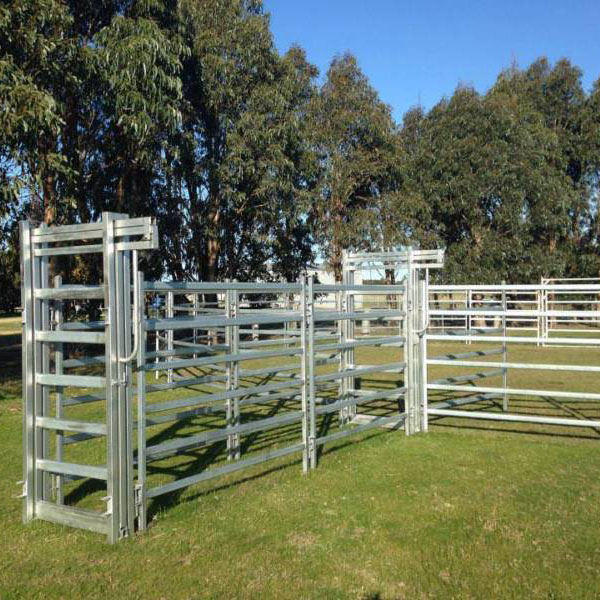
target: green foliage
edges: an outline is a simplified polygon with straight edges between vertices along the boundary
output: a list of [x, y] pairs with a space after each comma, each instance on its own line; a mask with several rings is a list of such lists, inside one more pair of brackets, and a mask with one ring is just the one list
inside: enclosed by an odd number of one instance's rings
[[[580, 70], [565, 59], [552, 65], [543, 57], [524, 69], [508, 68], [485, 95], [463, 87], [426, 113], [418, 107], [409, 111], [398, 126], [351, 54], [334, 58], [321, 86], [316, 85], [317, 71], [299, 46], [280, 56], [275, 47], [261, 0], [102, 0], [94, 3], [71, 0], [7, 0], [0, 8], [0, 256], [8, 305], [16, 302], [18, 281], [16, 223], [21, 217], [51, 223], [93, 221], [105, 210], [158, 216], [162, 253], [144, 257], [144, 270], [153, 278], [165, 273], [176, 278], [294, 279], [319, 254], [325, 258], [339, 280], [344, 249], [374, 249], [410, 243], [426, 247], [445, 246], [449, 264], [441, 276], [456, 282], [532, 281], [545, 276], [597, 276], [600, 272], [600, 79], [589, 92], [582, 88]], [[82, 281], [91, 279], [99, 265], [87, 262], [68, 275]]]
[[[447, 247], [448, 266], [441, 275], [445, 280], [455, 282], [532, 282], [543, 276], [598, 276], [597, 239], [590, 236], [595, 213], [594, 199], [597, 195], [598, 168], [594, 153], [588, 150], [598, 131], [591, 117], [596, 111], [581, 88], [581, 72], [563, 60], [552, 69], [544, 58], [523, 71], [513, 68], [501, 74], [496, 84], [483, 96], [469, 88], [458, 88], [450, 99], [444, 99], [426, 115], [419, 113], [410, 114], [401, 133], [407, 163], [406, 174], [415, 197], [414, 208], [423, 217], [413, 239]], [[583, 132], [583, 123], [587, 123], [587, 139]]]
[[335, 274], [337, 281], [341, 279], [342, 250], [364, 246], [378, 227], [384, 192], [384, 182], [389, 171], [394, 149], [393, 139], [394, 125], [389, 107], [381, 102], [352, 55], [346, 54], [333, 60], [322, 88], [309, 107], [309, 118], [311, 125], [311, 140], [314, 145], [321, 169], [317, 194], [310, 209], [309, 218], [317, 240]]

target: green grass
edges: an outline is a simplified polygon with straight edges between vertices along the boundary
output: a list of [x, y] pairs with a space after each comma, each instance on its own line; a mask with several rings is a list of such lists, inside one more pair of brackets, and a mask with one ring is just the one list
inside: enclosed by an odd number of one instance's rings
[[[153, 508], [154, 520], [148, 533], [109, 547], [102, 536], [41, 522], [22, 525], [15, 481], [21, 478], [21, 425], [18, 370], [5, 374], [0, 403], [1, 525], [3, 537], [0, 553], [0, 598], [63, 598], [96, 596], [142, 598], [248, 597], [253, 598], [598, 598], [600, 587], [600, 520], [599, 435], [594, 431], [444, 419], [433, 423], [429, 434], [407, 438], [403, 432], [375, 432], [327, 447], [317, 470], [304, 477], [295, 458], [278, 461], [187, 489]], [[556, 372], [515, 372], [510, 375], [511, 386], [597, 391], [597, 376]], [[509, 361], [599, 363], [600, 350], [511, 347]], [[511, 407], [522, 412], [568, 415], [546, 400], [516, 399]], [[474, 349], [478, 346], [440, 345], [430, 348], [430, 355]], [[362, 362], [388, 362], [396, 358], [374, 351], [361, 353]], [[573, 402], [567, 405], [597, 418], [598, 406]], [[452, 371], [437, 369], [431, 377]], [[492, 402], [486, 410], [500, 410]]]

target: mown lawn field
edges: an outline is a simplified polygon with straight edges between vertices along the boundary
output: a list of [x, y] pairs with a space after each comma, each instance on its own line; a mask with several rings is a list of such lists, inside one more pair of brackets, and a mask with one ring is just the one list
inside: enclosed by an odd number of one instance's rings
[[[21, 479], [21, 428], [18, 338], [8, 329], [0, 335], [0, 357], [4, 362], [0, 398], [0, 522], [3, 539], [0, 548], [0, 598], [71, 598], [76, 597], [163, 598], [600, 598], [600, 436], [596, 431], [443, 419], [432, 423], [429, 433], [406, 438], [403, 432], [378, 431], [325, 447], [318, 469], [303, 477], [296, 456], [189, 488], [182, 494], [153, 508], [154, 519], [148, 532], [110, 547], [100, 535], [39, 522], [22, 525], [17, 480]], [[511, 386], [597, 391], [598, 376], [552, 372], [519, 372], [509, 377]], [[569, 350], [520, 346], [510, 350], [509, 360], [600, 364], [599, 349]], [[513, 408], [534, 414], [569, 415], [551, 402], [516, 399]], [[596, 406], [572, 403], [567, 406], [594, 418], [600, 416]], [[437, 344], [429, 354], [447, 352], [451, 347]]]

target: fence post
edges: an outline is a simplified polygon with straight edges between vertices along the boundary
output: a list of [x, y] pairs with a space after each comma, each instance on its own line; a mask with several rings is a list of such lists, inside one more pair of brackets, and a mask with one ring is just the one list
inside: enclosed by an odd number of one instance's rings
[[[166, 295], [166, 317], [171, 320], [174, 316], [174, 294], [172, 291], [168, 291]], [[166, 361], [171, 362], [173, 359], [172, 352], [174, 348], [174, 331], [170, 329], [166, 331], [168, 357]], [[167, 369], [167, 383], [173, 383], [173, 369]]]
[[315, 372], [315, 327], [314, 294], [314, 280], [311, 274], [307, 281], [307, 301], [306, 305], [308, 333], [308, 398], [309, 428], [308, 441], [310, 462], [310, 466], [313, 470], [317, 465], [316, 424]]
[[[194, 292], [192, 296], [192, 315], [194, 319], [197, 319], [199, 313], [199, 309], [198, 294]], [[198, 343], [198, 329], [194, 327], [193, 331], [192, 340], [194, 346], [194, 350], [193, 357], [195, 360], [198, 356], [196, 350], [196, 346]]]
[[22, 359], [23, 433], [23, 521], [27, 522], [33, 519], [35, 515], [35, 499], [37, 488], [37, 475], [35, 467], [36, 448], [35, 429], [35, 363], [34, 340], [35, 331], [34, 320], [33, 271], [32, 267], [33, 257], [31, 238], [31, 224], [27, 221], [21, 221], [20, 226], [21, 281], [22, 291], [21, 295], [22, 317]]
[[[55, 344], [55, 371], [57, 375], [63, 375], [64, 348], [64, 344], [61, 342]], [[61, 331], [64, 318], [63, 303], [61, 300], [54, 300], [54, 315], [55, 327], [57, 331]], [[55, 394], [55, 404], [56, 418], [63, 419], [63, 410], [64, 390], [62, 386], [57, 386]], [[55, 474], [54, 484], [57, 504], [64, 504], [63, 480], [63, 476], [59, 474]], [[64, 432], [56, 431], [56, 461], [63, 462], [64, 437]], [[54, 288], [60, 288], [62, 284], [62, 277], [58, 274], [54, 279]]]
[[137, 510], [137, 526], [139, 530], [145, 530], [147, 525], [146, 500], [146, 373], [145, 369], [147, 336], [145, 326], [145, 309], [144, 278], [143, 272], [138, 272], [137, 322], [138, 330], [138, 350], [136, 363], [137, 369], [137, 459], [137, 481], [135, 502]]
[[406, 435], [411, 435], [414, 431], [414, 414], [415, 410], [414, 401], [415, 377], [414, 366], [414, 349], [413, 344], [414, 316], [413, 312], [414, 306], [414, 287], [413, 283], [414, 275], [414, 270], [412, 266], [412, 247], [408, 247], [407, 252], [407, 265], [406, 294], [407, 298], [406, 307], [405, 348], [405, 385], [406, 389], [405, 398], [405, 409], [407, 416], [405, 423], [405, 431]]
[[308, 472], [310, 466], [309, 415], [309, 389], [308, 374], [309, 370], [308, 361], [308, 341], [307, 336], [308, 324], [307, 301], [307, 279], [304, 275], [301, 280], [300, 307], [301, 320], [300, 325], [301, 329], [300, 334], [300, 342], [302, 351], [301, 358], [301, 375], [302, 383], [301, 394], [302, 414], [303, 412], [302, 425], [303, 455], [303, 473]]
[[104, 229], [104, 236], [103, 240], [104, 284], [105, 296], [104, 300], [106, 341], [105, 350], [106, 384], [107, 442], [107, 504], [108, 530], [107, 535], [110, 543], [116, 542], [122, 535], [119, 495], [121, 464], [120, 457], [119, 412], [120, 388], [118, 356], [118, 325], [115, 247], [115, 239], [113, 222], [114, 216], [110, 213], [103, 213], [102, 218]]
[[[238, 307], [239, 293], [237, 289], [226, 290], [225, 297], [225, 312], [227, 319], [236, 319], [238, 315]], [[237, 354], [239, 351], [239, 327], [232, 324], [225, 326], [226, 345], [228, 354]], [[236, 360], [226, 362], [226, 391], [232, 391], [237, 389], [239, 376], [239, 362]], [[227, 412], [227, 427], [233, 427], [239, 424], [240, 409], [239, 406], [239, 397], [234, 398], [228, 398], [226, 402]], [[240, 453], [239, 434], [232, 434], [227, 437], [228, 460], [236, 460], [240, 458]]]
[[[503, 279], [502, 284], [502, 333], [503, 337], [502, 350], [503, 363], [507, 364], [507, 343], [506, 339], [507, 335], [507, 296], [505, 287], [506, 283]], [[508, 388], [508, 370], [505, 366], [502, 371], [502, 385], [505, 390]], [[503, 395], [503, 411], [507, 413], [509, 406], [509, 398], [506, 390]]]
[[419, 325], [419, 346], [420, 388], [419, 409], [421, 414], [420, 431], [424, 432], [428, 432], [428, 416], [427, 407], [428, 403], [427, 392], [427, 380], [428, 376], [427, 369], [427, 346], [426, 339], [428, 323], [428, 277], [419, 282], [419, 294], [421, 321]]

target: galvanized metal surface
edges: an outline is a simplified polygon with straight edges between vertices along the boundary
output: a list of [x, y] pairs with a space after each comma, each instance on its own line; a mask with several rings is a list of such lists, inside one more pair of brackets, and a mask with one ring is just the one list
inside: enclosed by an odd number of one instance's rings
[[[566, 307], [555, 299], [600, 293], [600, 284], [576, 283], [567, 289], [549, 281], [540, 286], [428, 286], [429, 269], [443, 266], [442, 251], [414, 251], [344, 254], [343, 282], [329, 285], [315, 284], [311, 276], [296, 283], [145, 282], [130, 253], [157, 247], [154, 222], [105, 212], [101, 223], [51, 228], [21, 224], [23, 335], [23, 420], [24, 519], [41, 518], [104, 533], [111, 543], [147, 527], [148, 501], [184, 487], [296, 453], [301, 454], [303, 471], [316, 467], [322, 445], [374, 428], [403, 429], [407, 435], [428, 430], [430, 416], [470, 418], [598, 427], [594, 420], [509, 414], [509, 399], [515, 396], [552, 397], [559, 400], [600, 400], [600, 394], [509, 388], [507, 375], [513, 368], [600, 373], [600, 366], [524, 363], [508, 359], [510, 344], [598, 346], [599, 340], [577, 335], [558, 338], [547, 334], [553, 319], [595, 323], [600, 313], [593, 299]], [[56, 278], [51, 288], [49, 262], [55, 256], [84, 255], [102, 252], [103, 280], [96, 285], [76, 286]], [[83, 477], [106, 483], [105, 509], [93, 512], [68, 505], [65, 487]], [[159, 466], [165, 458], [183, 453], [197, 458], [204, 451], [213, 464], [165, 481]], [[106, 443], [105, 465], [84, 464], [65, 460], [66, 447], [83, 442]], [[97, 321], [68, 321], [65, 310], [77, 301], [103, 300], [103, 316]], [[500, 346], [427, 358], [430, 341], [461, 343], [486, 342]], [[375, 267], [403, 278], [380, 285], [356, 283], [356, 274]], [[103, 408], [103, 418], [87, 421], [69, 414], [70, 407], [95, 403]], [[428, 366], [460, 367], [477, 371], [429, 379]], [[104, 355], [74, 356], [68, 353], [73, 344], [104, 345]], [[457, 409], [502, 398], [502, 413]], [[367, 348], [388, 348], [385, 364], [362, 359]], [[542, 319], [533, 336], [509, 335], [509, 328], [529, 327], [535, 319]], [[361, 388], [366, 378], [376, 377], [386, 389]], [[491, 377], [501, 378], [501, 386], [471, 385]], [[433, 402], [430, 395], [438, 390], [457, 395]], [[517, 294], [534, 294], [524, 308], [515, 299]], [[96, 368], [93, 374], [73, 372], [72, 368]], [[100, 388], [100, 393], [74, 392], [78, 388]], [[440, 294], [463, 294], [453, 302]], [[156, 382], [149, 384], [146, 373], [155, 371]], [[56, 439], [54, 455], [50, 457], [51, 435]]]

